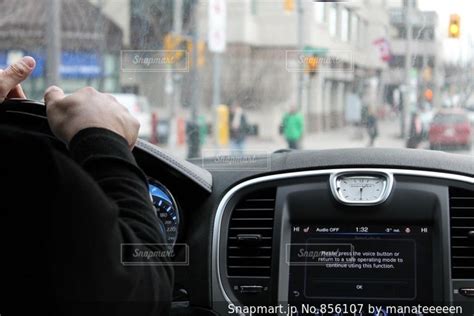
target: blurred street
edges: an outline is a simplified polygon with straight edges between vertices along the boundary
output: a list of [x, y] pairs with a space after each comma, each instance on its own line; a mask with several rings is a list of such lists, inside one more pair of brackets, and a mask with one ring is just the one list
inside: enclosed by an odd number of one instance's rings
[[[110, 94], [140, 121], [139, 137], [167, 149], [182, 158], [199, 157], [215, 149], [269, 152], [286, 148], [321, 149], [376, 146], [381, 147], [439, 149], [469, 147], [474, 137], [474, 37], [468, 16], [464, 19], [461, 14], [470, 12], [467, 0], [447, 10], [441, 2], [426, 0], [360, 0], [346, 1], [280, 0], [259, 1], [221, 0], [37, 0], [0, 1], [0, 23], [0, 70], [27, 54], [35, 58], [37, 66], [22, 88], [30, 99], [42, 100], [46, 88], [53, 83], [69, 94], [87, 85]], [[471, 150], [450, 150], [460, 154], [473, 154]]]

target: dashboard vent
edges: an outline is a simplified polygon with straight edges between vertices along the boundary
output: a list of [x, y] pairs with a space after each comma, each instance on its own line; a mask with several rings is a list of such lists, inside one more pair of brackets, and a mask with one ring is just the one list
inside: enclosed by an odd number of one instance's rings
[[229, 277], [240, 278], [250, 277], [251, 278], [270, 278], [271, 268], [272, 243], [276, 188], [271, 188], [255, 191], [242, 198], [236, 205], [231, 215], [228, 233], [227, 262], [227, 272]]
[[454, 187], [450, 187], [450, 202], [451, 234], [451, 254], [452, 258], [451, 262], [452, 268], [452, 279], [474, 279], [474, 191]]

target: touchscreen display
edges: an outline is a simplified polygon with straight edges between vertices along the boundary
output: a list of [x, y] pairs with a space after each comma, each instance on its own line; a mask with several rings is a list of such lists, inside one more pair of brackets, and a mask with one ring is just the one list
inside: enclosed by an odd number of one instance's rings
[[287, 262], [290, 266], [289, 285], [289, 303], [342, 302], [352, 301], [363, 302], [429, 302], [432, 297], [432, 259], [431, 228], [418, 226], [380, 226], [292, 225], [291, 243], [287, 245]]

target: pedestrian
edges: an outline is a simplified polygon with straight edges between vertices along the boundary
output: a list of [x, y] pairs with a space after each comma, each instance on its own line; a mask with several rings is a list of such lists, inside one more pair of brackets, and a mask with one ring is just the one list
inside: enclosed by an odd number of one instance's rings
[[369, 142], [368, 147], [373, 147], [374, 145], [375, 140], [378, 135], [378, 125], [377, 118], [375, 112], [373, 108], [369, 108], [367, 112], [366, 125], [369, 138]]
[[282, 133], [286, 140], [290, 149], [299, 149], [301, 140], [303, 135], [304, 125], [304, 121], [303, 117], [299, 111], [297, 110], [296, 106], [292, 105], [289, 110], [284, 116], [282, 121], [281, 128]]
[[247, 119], [242, 107], [238, 101], [234, 101], [230, 107], [229, 116], [231, 149], [240, 152], [244, 151], [245, 139], [247, 135], [248, 128]]
[[420, 116], [418, 112], [416, 111], [412, 113], [410, 123], [409, 136], [407, 140], [406, 147], [409, 148], [418, 148], [423, 139], [423, 124]]

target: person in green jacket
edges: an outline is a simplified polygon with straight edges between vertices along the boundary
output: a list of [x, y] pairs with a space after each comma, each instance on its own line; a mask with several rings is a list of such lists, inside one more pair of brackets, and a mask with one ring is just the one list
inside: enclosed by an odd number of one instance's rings
[[304, 120], [302, 115], [298, 111], [295, 106], [291, 106], [290, 110], [285, 114], [283, 118], [281, 127], [282, 133], [286, 140], [290, 149], [299, 149], [300, 141], [303, 135], [304, 125]]

